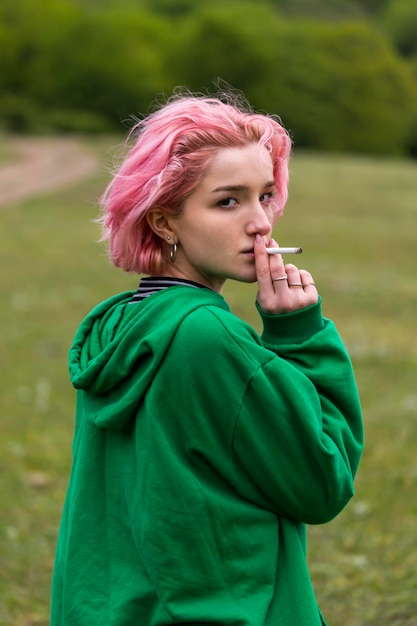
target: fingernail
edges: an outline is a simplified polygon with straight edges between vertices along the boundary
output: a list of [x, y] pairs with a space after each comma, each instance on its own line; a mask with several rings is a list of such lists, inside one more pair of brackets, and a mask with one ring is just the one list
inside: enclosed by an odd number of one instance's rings
[[255, 239], [255, 240], [258, 245], [262, 243], [263, 243], [263, 239], [261, 235], [258, 233], [257, 232]]

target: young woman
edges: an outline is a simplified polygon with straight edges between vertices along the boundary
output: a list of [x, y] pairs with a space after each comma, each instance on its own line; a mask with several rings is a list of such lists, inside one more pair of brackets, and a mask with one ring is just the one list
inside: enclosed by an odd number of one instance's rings
[[[256, 114], [237, 103], [191, 95], [177, 96], [136, 125], [134, 143], [103, 197], [102, 223], [114, 265], [143, 276], [137, 291], [119, 294], [98, 305], [79, 326], [70, 353], [71, 380], [78, 393], [72, 471], [59, 535], [52, 593], [52, 626], [166, 626], [170, 625], [309, 626], [325, 624], [317, 606], [306, 562], [306, 524], [322, 524], [334, 518], [350, 500], [362, 448], [361, 410], [350, 360], [333, 323], [322, 317], [320, 300], [311, 274], [266, 251], [276, 244], [271, 231], [286, 202], [290, 138], [274, 117]], [[227, 279], [258, 284], [257, 309], [265, 327], [261, 336], [232, 313], [220, 292]]]

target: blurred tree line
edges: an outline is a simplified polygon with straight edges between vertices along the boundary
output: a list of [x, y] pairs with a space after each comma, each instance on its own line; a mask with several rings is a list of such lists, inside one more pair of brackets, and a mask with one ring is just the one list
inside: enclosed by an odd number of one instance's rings
[[297, 147], [388, 155], [417, 155], [417, 0], [36, 0], [2, 0], [0, 8], [0, 129], [15, 132], [100, 132], [123, 130], [132, 115], [146, 114], [158, 93], [170, 94], [177, 84], [198, 91], [216, 91], [212, 84], [220, 78], [243, 92], [256, 109], [278, 114], [291, 133]]

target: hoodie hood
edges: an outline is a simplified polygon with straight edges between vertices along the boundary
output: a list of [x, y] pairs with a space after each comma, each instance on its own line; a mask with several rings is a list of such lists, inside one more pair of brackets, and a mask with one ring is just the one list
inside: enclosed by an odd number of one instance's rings
[[119, 429], [125, 427], [132, 417], [152, 381], [177, 329], [184, 318], [197, 308], [204, 306], [215, 306], [230, 310], [223, 297], [210, 289], [173, 286], [150, 296], [140, 302], [131, 302], [134, 291], [121, 293], [101, 303], [90, 312], [79, 326], [69, 353], [69, 369], [71, 382], [76, 389], [84, 393], [85, 415], [97, 426], [104, 429]]

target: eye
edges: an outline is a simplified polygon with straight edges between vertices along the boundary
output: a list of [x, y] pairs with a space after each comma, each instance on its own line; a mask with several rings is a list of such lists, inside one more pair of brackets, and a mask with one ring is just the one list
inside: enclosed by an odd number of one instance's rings
[[265, 204], [269, 204], [273, 202], [276, 196], [276, 192], [274, 191], [272, 192], [267, 192], [261, 195], [260, 199], [261, 203]]
[[228, 197], [223, 199], [218, 202], [218, 205], [224, 208], [232, 208], [238, 204], [238, 202], [235, 198], [231, 197]]

